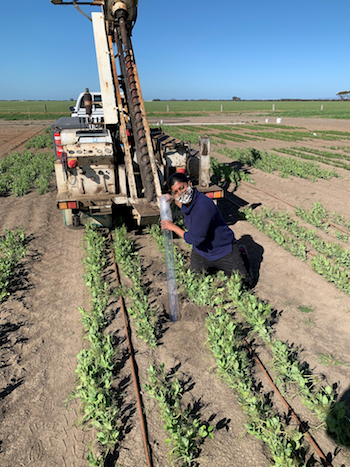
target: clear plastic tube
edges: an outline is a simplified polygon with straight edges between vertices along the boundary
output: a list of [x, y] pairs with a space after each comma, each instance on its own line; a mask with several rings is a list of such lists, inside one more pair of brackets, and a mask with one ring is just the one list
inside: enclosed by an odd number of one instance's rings
[[[163, 232], [166, 266], [167, 273], [168, 293], [169, 301], [170, 317], [171, 321], [176, 321], [178, 317], [178, 303], [176, 279], [175, 266], [175, 262], [173, 242], [173, 232], [166, 229], [164, 229]], [[171, 199], [168, 195], [162, 195], [160, 198], [160, 210], [161, 220], [168, 220], [172, 221], [172, 214], [170, 205]]]

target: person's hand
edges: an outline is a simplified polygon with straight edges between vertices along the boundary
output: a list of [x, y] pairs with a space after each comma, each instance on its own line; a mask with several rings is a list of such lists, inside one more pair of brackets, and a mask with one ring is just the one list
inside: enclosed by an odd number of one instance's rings
[[167, 193], [167, 194], [162, 195], [161, 197], [162, 197], [168, 202], [172, 202], [174, 201], [174, 197], [171, 195]]
[[161, 226], [162, 230], [164, 230], [166, 229], [170, 231], [174, 231], [175, 224], [174, 223], [166, 219], [161, 221]]

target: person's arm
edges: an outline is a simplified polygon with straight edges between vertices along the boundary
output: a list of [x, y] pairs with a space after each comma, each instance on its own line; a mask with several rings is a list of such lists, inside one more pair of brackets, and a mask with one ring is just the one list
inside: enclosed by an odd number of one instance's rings
[[179, 237], [184, 238], [185, 231], [176, 225], [172, 222], [168, 220], [162, 220], [161, 222], [161, 226], [162, 230], [166, 229], [172, 231], [178, 235]]

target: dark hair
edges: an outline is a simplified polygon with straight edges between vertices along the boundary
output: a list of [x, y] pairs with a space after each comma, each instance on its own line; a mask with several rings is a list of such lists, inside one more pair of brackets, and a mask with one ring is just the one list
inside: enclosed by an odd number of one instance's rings
[[170, 190], [171, 190], [171, 187], [177, 182], [189, 183], [189, 176], [185, 175], [185, 174], [180, 172], [176, 172], [170, 176], [167, 183]]

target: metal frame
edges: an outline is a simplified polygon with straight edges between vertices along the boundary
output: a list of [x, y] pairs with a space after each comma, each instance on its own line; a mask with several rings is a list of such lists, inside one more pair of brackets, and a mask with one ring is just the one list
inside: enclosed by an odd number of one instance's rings
[[[76, 0], [76, 4], [81, 5], [104, 6], [104, 0], [95, 0], [88, 2], [82, 2], [78, 0]], [[74, 5], [74, 3], [72, 2], [65, 2], [61, 0], [51, 0], [51, 4], [52, 3], [56, 5]]]

